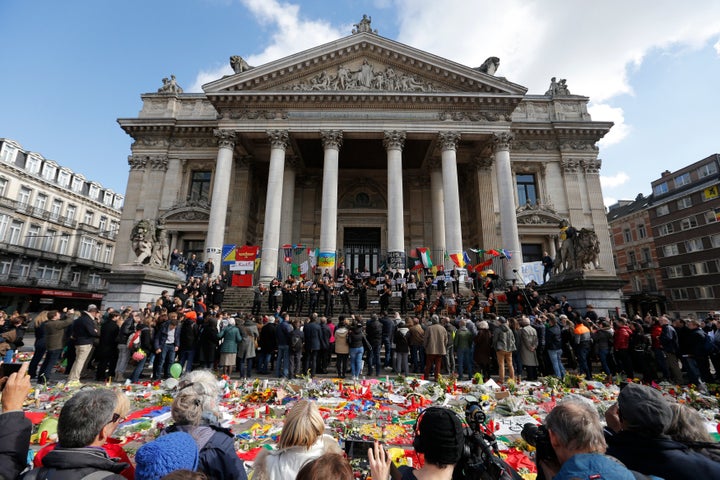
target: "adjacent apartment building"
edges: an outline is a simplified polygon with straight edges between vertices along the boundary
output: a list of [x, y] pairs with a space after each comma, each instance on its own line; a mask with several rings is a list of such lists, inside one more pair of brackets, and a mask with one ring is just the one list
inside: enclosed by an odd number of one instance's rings
[[648, 212], [652, 226], [656, 249], [670, 312], [679, 315], [693, 314], [703, 316], [720, 308], [720, 154], [715, 154], [675, 172], [664, 171], [660, 178], [652, 182], [653, 199]]
[[92, 303], [101, 303], [105, 287], [105, 276], [109, 273], [115, 252], [115, 245], [124, 197], [37, 153], [25, 150], [14, 140], [0, 138], [0, 308], [32, 312], [51, 308], [82, 307]]

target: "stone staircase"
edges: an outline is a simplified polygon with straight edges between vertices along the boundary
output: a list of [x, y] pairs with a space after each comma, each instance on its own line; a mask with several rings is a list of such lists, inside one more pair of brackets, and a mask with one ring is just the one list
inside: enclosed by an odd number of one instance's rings
[[[254, 295], [253, 289], [244, 287], [227, 287], [222, 308], [227, 311], [240, 313], [242, 314], [251, 312]], [[355, 294], [350, 296], [350, 301], [354, 313], [358, 313], [368, 317], [371, 313], [380, 314], [379, 296], [373, 291], [368, 291], [368, 305], [366, 310], [361, 312], [357, 310], [358, 298]], [[390, 309], [394, 311], [400, 311], [400, 297], [394, 297], [390, 299]], [[503, 302], [498, 302], [496, 306], [499, 315], [506, 316], [508, 311], [507, 304]], [[334, 306], [334, 313], [336, 318], [342, 311], [342, 304], [340, 298], [336, 296]], [[472, 292], [463, 285], [460, 289], [460, 293], [463, 298], [469, 298]], [[261, 313], [265, 314], [269, 313], [267, 298], [265, 296], [262, 306]], [[324, 312], [324, 304], [321, 299], [320, 303], [318, 313]], [[307, 302], [302, 310], [302, 315], [307, 315]], [[413, 314], [409, 308], [406, 314]]]

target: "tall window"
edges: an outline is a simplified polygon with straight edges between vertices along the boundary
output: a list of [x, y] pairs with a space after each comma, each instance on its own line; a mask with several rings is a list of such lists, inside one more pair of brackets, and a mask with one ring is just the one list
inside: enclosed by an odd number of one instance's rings
[[4, 142], [0, 151], [0, 160], [9, 163], [14, 163], [17, 155], [18, 149]]
[[537, 194], [535, 176], [532, 174], [518, 174], [516, 177], [518, 193], [518, 202], [520, 206], [528, 204], [535, 205], [537, 204]]
[[98, 227], [101, 233], [104, 234], [106, 230], [107, 226], [107, 217], [105, 216], [101, 216], [99, 220], [99, 224]]
[[63, 201], [58, 199], [54, 199], [52, 204], [51, 211], [51, 219], [56, 220], [60, 217], [62, 209], [63, 203]]
[[41, 160], [33, 155], [29, 155], [26, 159], [26, 163], [25, 168], [26, 171], [32, 174], [37, 174], [40, 170]]
[[37, 243], [38, 237], [40, 233], [41, 227], [38, 225], [31, 225], [28, 229], [25, 241], [25, 246], [29, 248], [33, 248], [33, 249], [37, 247]]
[[0, 177], [0, 197], [4, 197], [5, 196], [8, 184], [8, 179], [3, 177]]
[[88, 286], [93, 287], [100, 287], [104, 285], [104, 281], [102, 278], [102, 276], [94, 273], [92, 273], [88, 275]]
[[67, 254], [69, 245], [70, 237], [67, 233], [63, 233], [60, 237], [59, 239], [58, 246], [58, 253], [62, 255], [66, 255]]
[[640, 239], [642, 239], [646, 238], [647, 234], [645, 225], [643, 224], [639, 224], [637, 228], [638, 230], [638, 235]]
[[628, 243], [632, 241], [632, 237], [631, 230], [628, 228], [627, 228], [623, 230], [624, 243]]
[[77, 177], [73, 177], [71, 186], [71, 190], [72, 190], [79, 193], [82, 189], [84, 182], [85, 181], [81, 178]]
[[62, 170], [58, 173], [57, 182], [61, 187], [67, 188], [70, 182], [71, 174], [69, 171], [65, 170]]
[[78, 208], [74, 205], [68, 205], [66, 211], [66, 216], [69, 221], [74, 221], [77, 209]]
[[642, 249], [642, 254], [643, 262], [645, 262], [649, 263], [652, 261], [652, 257], [650, 248], [646, 248], [648, 247]]
[[10, 218], [9, 216], [4, 214], [0, 214], [0, 241], [4, 241], [6, 234], [7, 234]]
[[636, 255], [634, 251], [629, 251], [628, 254], [628, 262], [630, 266], [635, 266], [637, 263]]
[[87, 210], [84, 215], [84, 219], [83, 222], [87, 225], [92, 225], [94, 220], [94, 212]]
[[103, 203], [108, 206], [112, 205], [113, 200], [114, 196], [113, 192], [109, 191], [105, 191], [103, 197]]
[[52, 164], [46, 162], [43, 166], [42, 170], [42, 174], [43, 178], [49, 181], [51, 181], [55, 180], [56, 173], [57, 171], [57, 167]]
[[208, 201], [210, 192], [211, 175], [211, 171], [193, 171], [192, 173], [189, 194], [188, 196], [190, 201]]
[[91, 183], [89, 190], [89, 197], [95, 200], [98, 200], [100, 189], [98, 185], [92, 184]]
[[44, 194], [38, 194], [35, 201], [35, 208], [39, 210], [45, 210], [47, 202], [48, 197]]
[[113, 257], [113, 247], [110, 245], [106, 245], [105, 248], [105, 252], [103, 261], [108, 264], [112, 263]]
[[19, 244], [24, 223], [15, 219], [10, 226], [10, 230], [8, 242], [15, 245]]
[[20, 264], [19, 275], [22, 278], [26, 278], [30, 275], [31, 265], [29, 262], [24, 262]]
[[57, 233], [55, 230], [49, 230], [46, 230], [46, 234], [43, 238], [42, 246], [42, 250], [46, 252], [53, 252], [54, 242], [55, 237]]
[[27, 187], [24, 186], [19, 189], [17, 200], [18, 202], [19, 203], [23, 205], [27, 205], [29, 202], [31, 194], [31, 189]]
[[12, 259], [6, 259], [8, 260], [4, 260], [0, 261], [0, 275], [9, 275], [12, 269], [13, 261]]
[[81, 239], [80, 244], [78, 255], [81, 258], [90, 260], [92, 259], [94, 244], [95, 246], [95, 240], [91, 238], [83, 236]]
[[71, 281], [71, 285], [76, 286], [78, 286], [80, 282], [81, 278], [81, 276], [80, 272], [72, 272]]

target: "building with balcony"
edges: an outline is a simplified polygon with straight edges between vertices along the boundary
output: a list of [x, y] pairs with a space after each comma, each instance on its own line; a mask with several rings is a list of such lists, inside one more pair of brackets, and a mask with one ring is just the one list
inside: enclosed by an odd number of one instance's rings
[[658, 260], [648, 208], [652, 198], [639, 194], [634, 201], [626, 200], [611, 206], [608, 213], [608, 221], [617, 275], [626, 282], [622, 289], [625, 311], [631, 315], [637, 314], [644, 315], [650, 313], [654, 315], [666, 312], [666, 299], [662, 292], [662, 278], [658, 265]]
[[105, 287], [105, 275], [109, 273], [115, 252], [115, 245], [124, 197], [36, 153], [25, 149], [13, 140], [0, 138], [0, 307], [30, 311], [69, 306], [78, 307], [93, 303], [101, 303]]

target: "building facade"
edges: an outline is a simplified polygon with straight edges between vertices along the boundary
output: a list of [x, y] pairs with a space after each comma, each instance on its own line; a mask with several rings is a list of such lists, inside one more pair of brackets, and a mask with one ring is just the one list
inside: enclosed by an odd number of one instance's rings
[[641, 194], [633, 201], [622, 201], [610, 207], [608, 217], [615, 264], [618, 277], [626, 282], [622, 289], [625, 311], [631, 315], [639, 314], [643, 316], [649, 313], [655, 315], [666, 313], [667, 309], [662, 277], [648, 208], [652, 199]]
[[109, 273], [115, 252], [115, 241], [119, 228], [124, 197], [36, 153], [24, 149], [14, 140], [0, 139], [0, 305], [25, 311], [37, 311], [50, 308], [77, 307], [101, 302], [105, 286], [105, 276]]
[[134, 261], [129, 241], [133, 226], [141, 219], [164, 220], [172, 247], [219, 262], [223, 244], [260, 245], [262, 258], [259, 275], [264, 280], [274, 277], [283, 261], [282, 245], [300, 245], [320, 249], [319, 265], [374, 270], [383, 263], [392, 268], [405, 268], [408, 251], [417, 247], [430, 248], [436, 264], [472, 248], [504, 250], [511, 255], [496, 268], [509, 281], [523, 261], [540, 260], [544, 249], [555, 255], [560, 221], [565, 218], [578, 228], [594, 228], [600, 236], [600, 268], [615, 274], [600, 184], [597, 141], [607, 133], [612, 123], [592, 121], [587, 111], [588, 97], [570, 94], [564, 81], [553, 81], [545, 95], [528, 95], [526, 88], [494, 74], [496, 65], [470, 68], [380, 36], [363, 19], [347, 37], [254, 68], [237, 57], [232, 58], [235, 73], [203, 86], [204, 93], [183, 93], [172, 77], [158, 92], [142, 95], [143, 105], [138, 117], [118, 119], [121, 126], [133, 139], [125, 207], [121, 221], [116, 265]]
[[669, 302], [668, 311], [675, 315], [693, 314], [702, 317], [710, 311], [720, 310], [720, 216], [720, 155], [715, 154], [674, 172], [665, 171], [660, 178], [652, 182], [653, 195], [648, 210], [664, 285]]

